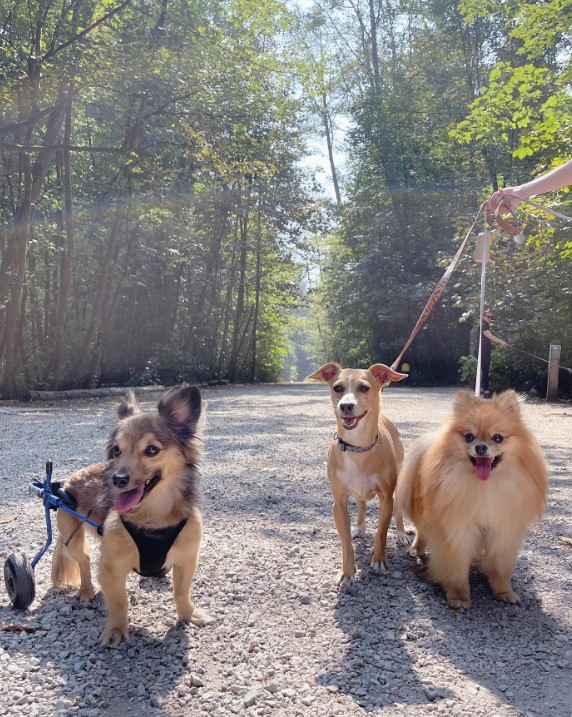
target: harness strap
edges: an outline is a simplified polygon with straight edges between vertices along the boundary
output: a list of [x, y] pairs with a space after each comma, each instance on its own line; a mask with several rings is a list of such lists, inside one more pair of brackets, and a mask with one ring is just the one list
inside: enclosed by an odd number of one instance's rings
[[147, 577], [156, 577], [162, 574], [168, 552], [189, 518], [182, 519], [177, 525], [155, 530], [139, 527], [131, 523], [121, 516], [122, 523], [135, 543], [139, 553], [140, 563], [138, 574]]

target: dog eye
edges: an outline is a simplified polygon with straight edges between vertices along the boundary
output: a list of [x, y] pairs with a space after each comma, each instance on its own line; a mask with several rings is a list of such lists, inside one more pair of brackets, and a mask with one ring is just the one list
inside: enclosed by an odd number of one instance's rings
[[338, 384], [333, 387], [333, 389], [334, 391], [340, 393], [338, 392], [342, 392], [344, 390], [342, 385], [340, 384]]
[[368, 392], [369, 390], [369, 386], [365, 385], [360, 385], [358, 389], [359, 392], [364, 393]]
[[151, 457], [155, 456], [159, 453], [160, 449], [156, 446], [151, 444], [151, 445], [147, 446], [144, 452], [145, 456]]
[[114, 445], [112, 449], [112, 456], [115, 458], [120, 456], [121, 454], [121, 450], [118, 445]]
[[467, 443], [471, 443], [475, 438], [474, 434], [470, 433], [466, 433], [468, 434], [465, 434], [464, 438]]
[[497, 443], [499, 443], [503, 442], [504, 438], [501, 434], [495, 434], [492, 436], [492, 440]]

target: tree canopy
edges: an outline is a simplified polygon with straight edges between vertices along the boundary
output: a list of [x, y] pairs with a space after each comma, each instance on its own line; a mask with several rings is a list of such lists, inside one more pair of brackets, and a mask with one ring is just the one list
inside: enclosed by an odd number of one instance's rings
[[[8, 399], [28, 389], [203, 380], [266, 381], [299, 377], [302, 363], [332, 360], [360, 365], [394, 360], [481, 201], [499, 185], [520, 183], [564, 161], [570, 154], [570, 1], [416, 0], [320, 0], [302, 7], [273, 0], [46, 0], [25, 3], [7, 0], [0, 11], [0, 394]], [[570, 276], [572, 245], [569, 227], [525, 208], [527, 244], [519, 246], [504, 238], [493, 251], [487, 300], [497, 307], [498, 333], [517, 346], [543, 355], [554, 331], [563, 343], [562, 364], [572, 364]], [[468, 257], [407, 356], [414, 382], [456, 382], [458, 357], [470, 352], [470, 323], [478, 304], [478, 267]], [[333, 188], [331, 198], [318, 188], [308, 161], [315, 143], [323, 144]], [[515, 358], [521, 378], [539, 367]], [[549, 199], [567, 204], [567, 192]]]

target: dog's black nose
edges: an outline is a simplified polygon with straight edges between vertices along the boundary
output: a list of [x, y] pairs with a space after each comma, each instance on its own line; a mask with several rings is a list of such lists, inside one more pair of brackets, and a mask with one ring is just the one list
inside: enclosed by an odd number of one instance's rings
[[119, 472], [113, 475], [113, 483], [117, 488], [121, 489], [125, 488], [128, 484], [130, 479], [129, 474], [123, 471], [124, 472]]
[[477, 444], [475, 447], [475, 451], [477, 455], [482, 456], [486, 454], [488, 450], [488, 449], [487, 445], [483, 444]]
[[341, 403], [340, 401], [339, 407], [342, 414], [348, 414], [352, 412], [355, 407], [355, 403], [351, 402], [347, 402]]

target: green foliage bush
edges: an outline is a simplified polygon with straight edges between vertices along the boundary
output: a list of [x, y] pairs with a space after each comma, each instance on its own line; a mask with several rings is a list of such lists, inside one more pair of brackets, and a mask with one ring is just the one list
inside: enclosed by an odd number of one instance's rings
[[475, 385], [477, 365], [477, 358], [471, 355], [459, 357], [459, 377], [462, 383], [465, 384]]

